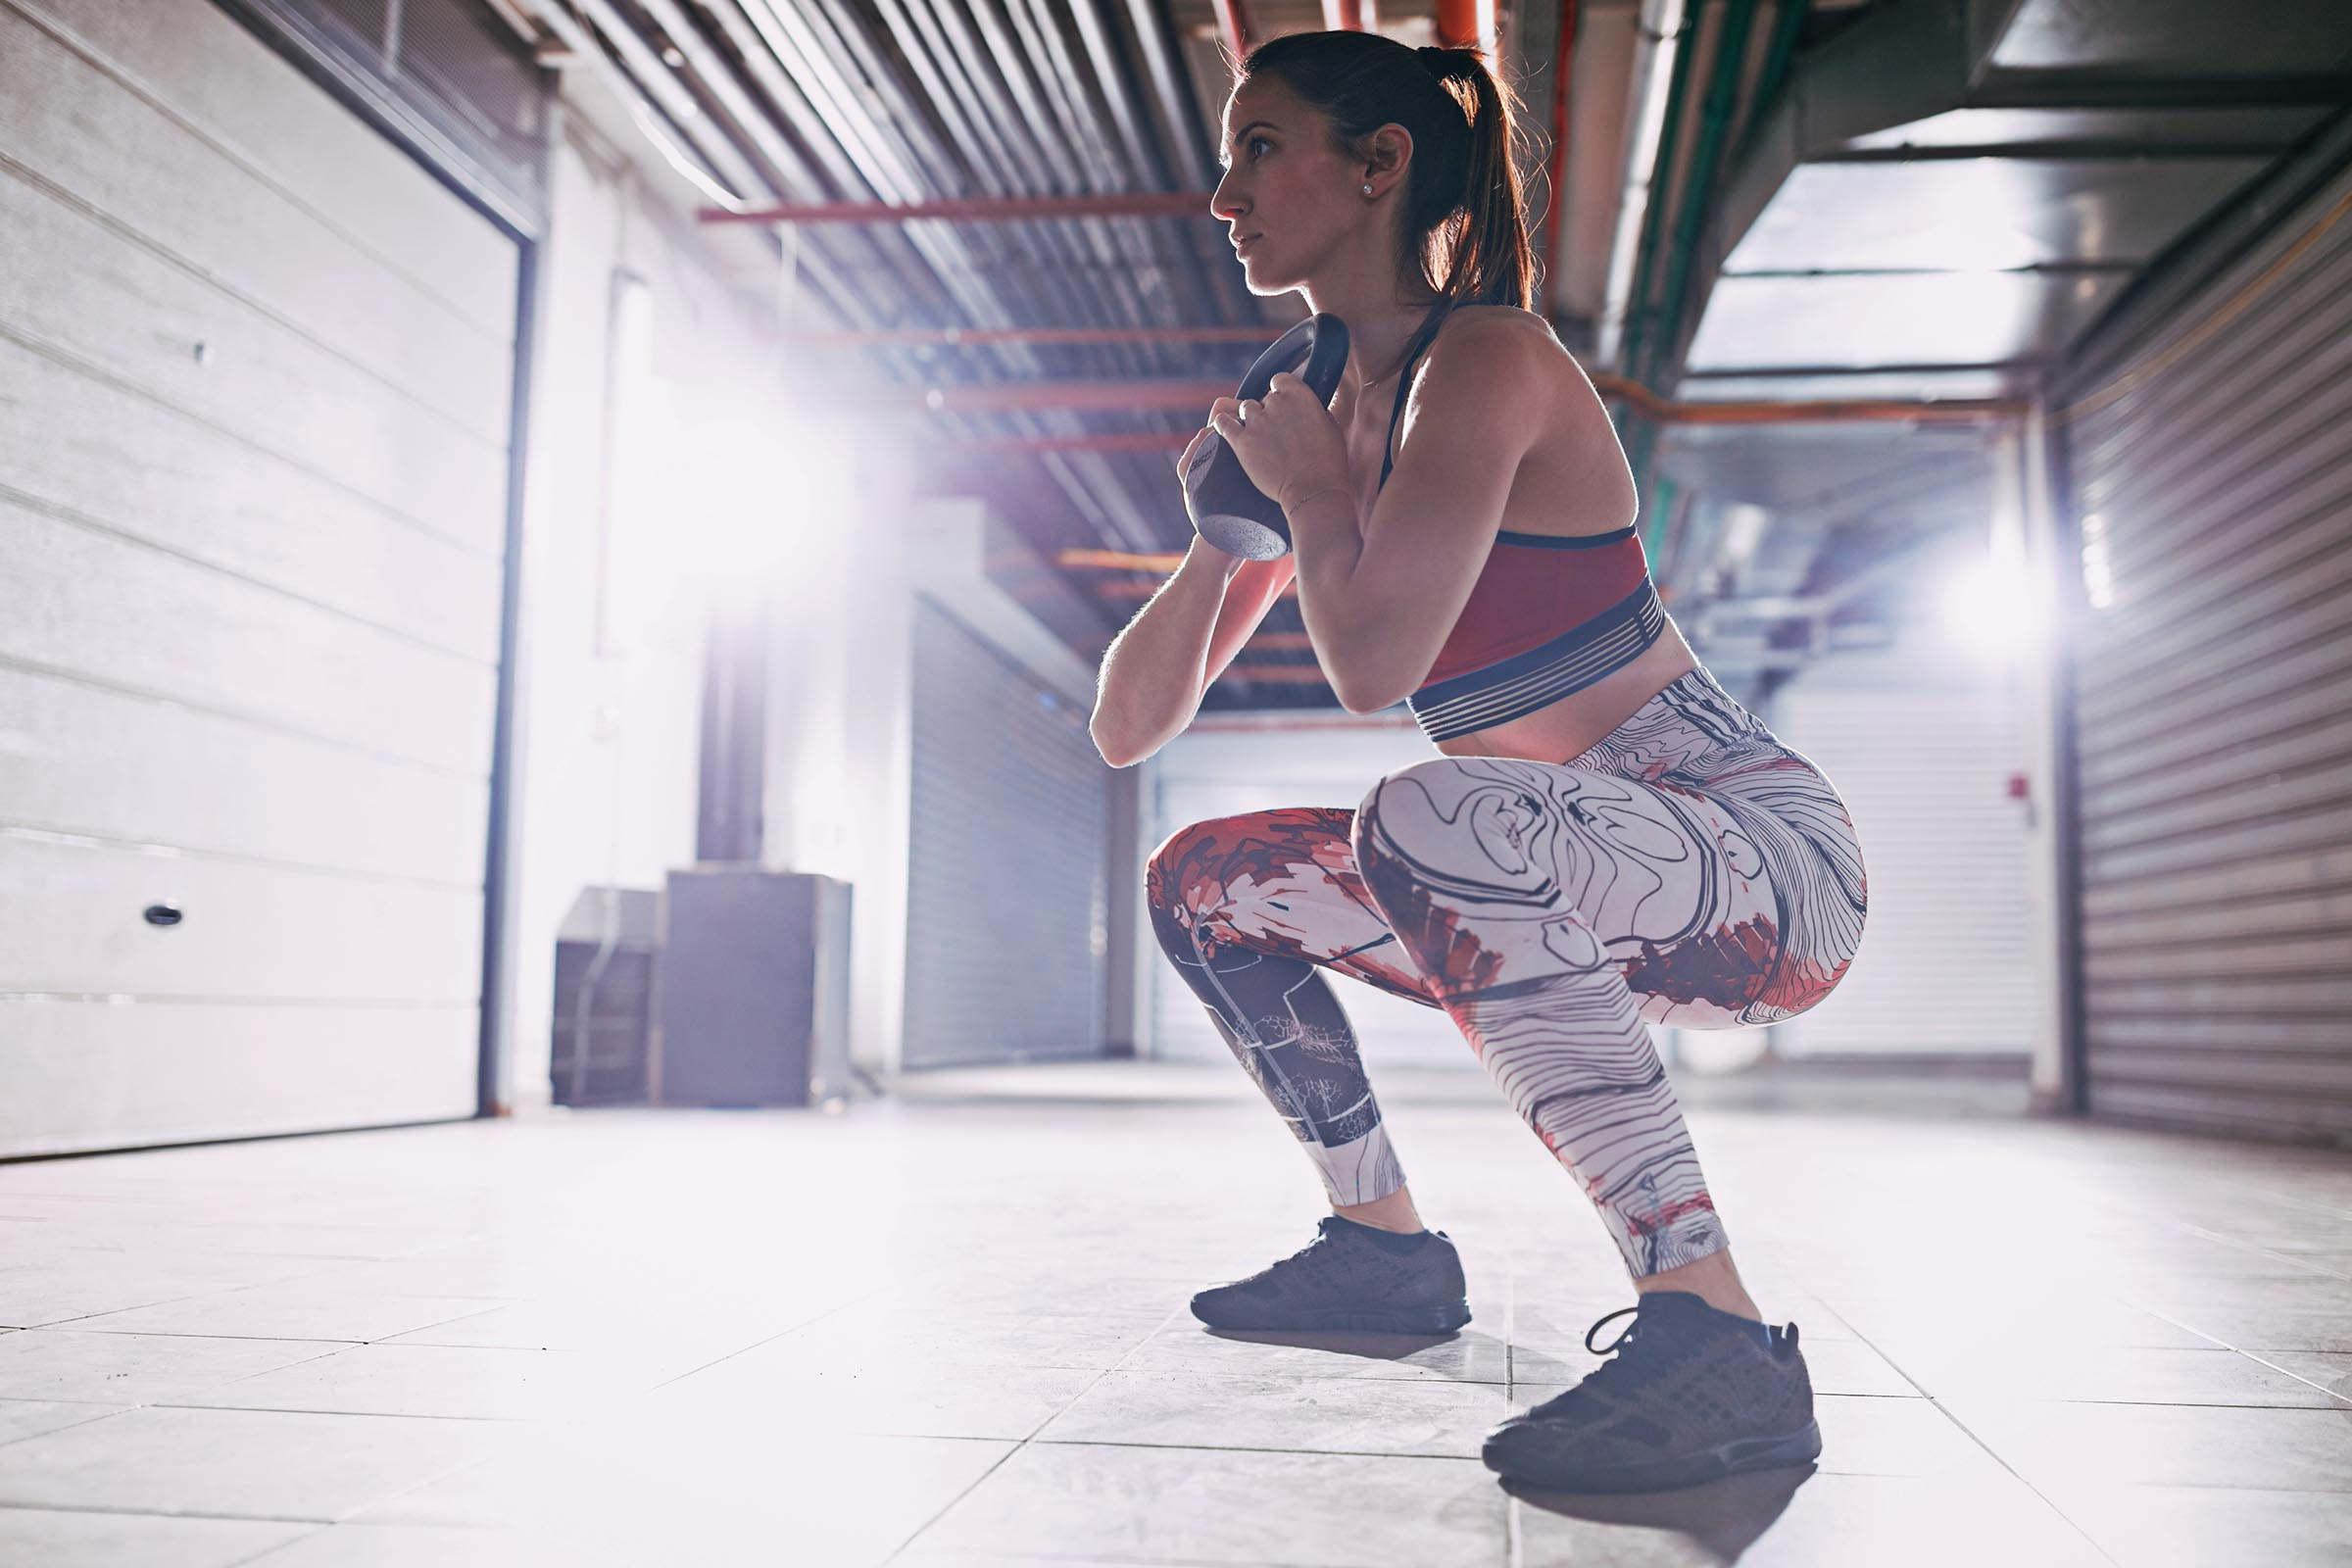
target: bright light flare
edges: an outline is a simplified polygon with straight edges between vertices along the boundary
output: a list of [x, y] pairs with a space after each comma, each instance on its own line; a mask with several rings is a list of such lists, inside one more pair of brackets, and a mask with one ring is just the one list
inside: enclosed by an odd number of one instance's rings
[[1940, 593], [1940, 619], [1947, 634], [1977, 659], [1989, 663], [2024, 662], [2039, 653], [2048, 628], [2047, 596], [2021, 550], [1996, 545], [1988, 551], [1964, 558], [1946, 578]]

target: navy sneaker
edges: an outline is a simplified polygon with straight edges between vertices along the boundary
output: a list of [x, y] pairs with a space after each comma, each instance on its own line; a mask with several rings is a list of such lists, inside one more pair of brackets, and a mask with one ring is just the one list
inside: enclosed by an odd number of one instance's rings
[[1321, 1220], [1316, 1238], [1298, 1251], [1247, 1278], [1198, 1293], [1190, 1303], [1195, 1316], [1213, 1328], [1248, 1331], [1368, 1331], [1412, 1334], [1446, 1334], [1469, 1321], [1464, 1275], [1455, 1247], [1443, 1231], [1425, 1231], [1408, 1236], [1383, 1231], [1331, 1213]]
[[[1481, 1450], [1484, 1463], [1507, 1478], [1564, 1492], [1643, 1492], [1689, 1486], [1751, 1469], [1805, 1463], [1822, 1448], [1809, 1377], [1793, 1322], [1773, 1329], [1713, 1307], [1691, 1293], [1656, 1292], [1595, 1322], [1586, 1335], [1586, 1348], [1612, 1356], [1578, 1386], [1503, 1423], [1489, 1435]], [[1625, 1313], [1636, 1314], [1633, 1322], [1606, 1347], [1592, 1344], [1593, 1333]]]

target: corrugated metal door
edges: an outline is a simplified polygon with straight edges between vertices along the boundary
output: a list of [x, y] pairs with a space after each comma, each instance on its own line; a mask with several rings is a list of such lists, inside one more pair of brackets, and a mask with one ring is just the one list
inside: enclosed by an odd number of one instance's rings
[[[1869, 916], [1861, 950], [1833, 994], [1810, 1011], [1773, 1029], [1774, 1048], [1788, 1055], [2025, 1054], [2030, 1051], [2034, 985], [2028, 951], [2027, 845], [2022, 804], [2008, 795], [2008, 780], [2021, 764], [2015, 710], [1997, 671], [1967, 671], [1953, 651], [1920, 646], [1870, 654], [1839, 654], [1809, 667], [1774, 696], [1767, 720], [1782, 739], [1824, 769], [1851, 812], [1860, 836], [1869, 883]], [[1935, 672], [1955, 677], [1941, 684], [1919, 684]]]
[[0, 1155], [462, 1117], [475, 1102], [485, 826], [497, 667], [516, 246], [204, 0], [0, 0], [0, 574], [9, 604], [0, 616]]
[[2102, 380], [2124, 392], [2091, 397], [2063, 432], [2083, 546], [2086, 606], [2076, 677], [2085, 1087], [2093, 1114], [2274, 1137], [2352, 1145], [2352, 223], [2337, 223], [2257, 287], [2217, 331], [2203, 329], [2352, 186], [2343, 176], [2188, 303], [2169, 326]]
[[913, 623], [912, 762], [904, 1060], [906, 1066], [1102, 1055], [1104, 1050], [1108, 770], [1091, 742], [1085, 711], [1024, 671], [928, 599], [918, 599]]

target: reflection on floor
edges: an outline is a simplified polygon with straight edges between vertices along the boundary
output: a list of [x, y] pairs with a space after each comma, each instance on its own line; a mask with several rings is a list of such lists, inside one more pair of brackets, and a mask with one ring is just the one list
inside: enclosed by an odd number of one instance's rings
[[1476, 1318], [1446, 1341], [1212, 1337], [1182, 1310], [1188, 1294], [1301, 1246], [1322, 1207], [1308, 1165], [1233, 1070], [1108, 1063], [937, 1077], [840, 1113], [604, 1111], [0, 1166], [0, 1563], [81, 1565], [862, 1564], [1679, 1565], [2342, 1563], [2352, 1543], [2352, 1157], [2049, 1121], [1888, 1108], [1755, 1108], [1693, 1090], [1692, 1125], [1744, 1271], [1769, 1315], [1801, 1324], [1827, 1444], [1817, 1466], [1651, 1497], [1585, 1498], [1505, 1492], [1474, 1457], [1484, 1429], [1583, 1375], [1585, 1325], [1633, 1297], [1578, 1191], [1477, 1074], [1398, 1074], [1383, 1101], [1420, 1206], [1463, 1248]]

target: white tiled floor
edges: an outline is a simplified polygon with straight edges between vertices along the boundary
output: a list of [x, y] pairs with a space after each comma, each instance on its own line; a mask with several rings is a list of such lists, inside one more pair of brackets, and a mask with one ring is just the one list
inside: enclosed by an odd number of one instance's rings
[[610, 1111], [0, 1165], [0, 1564], [44, 1568], [536, 1564], [1082, 1564], [1718, 1568], [1720, 1564], [2287, 1565], [2352, 1562], [2352, 1156], [1971, 1113], [1793, 1090], [1692, 1093], [1691, 1122], [1743, 1269], [1769, 1316], [1798, 1321], [1816, 1382], [1826, 1448], [1818, 1465], [1645, 1498], [1512, 1495], [1474, 1457], [1486, 1428], [1583, 1376], [1585, 1326], [1633, 1298], [1619, 1262], [1573, 1186], [1478, 1074], [1396, 1074], [1382, 1098], [1423, 1212], [1462, 1246], [1475, 1320], [1446, 1341], [1210, 1336], [1182, 1310], [1187, 1295], [1300, 1246], [1322, 1209], [1310, 1168], [1236, 1070], [1103, 1065], [936, 1076], [841, 1114]]

